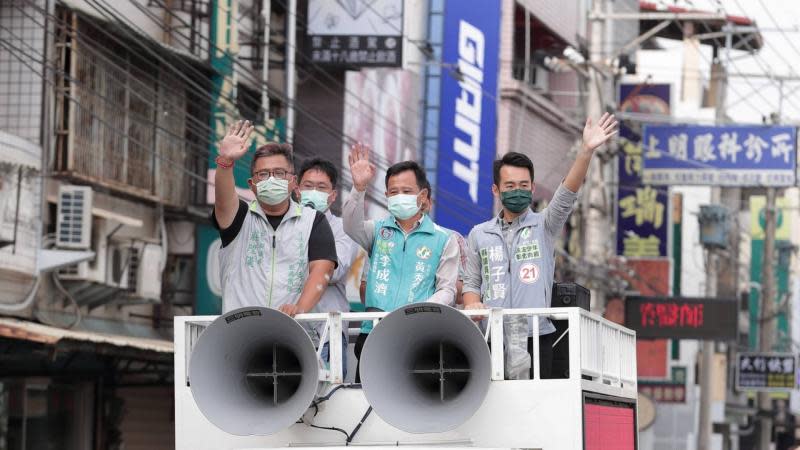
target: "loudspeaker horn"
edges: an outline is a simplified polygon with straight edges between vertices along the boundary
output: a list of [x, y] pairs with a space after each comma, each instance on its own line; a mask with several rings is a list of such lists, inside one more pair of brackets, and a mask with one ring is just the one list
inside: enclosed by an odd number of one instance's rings
[[490, 381], [491, 361], [488, 347], [479, 329], [471, 319], [451, 307], [432, 303], [420, 303], [401, 308], [389, 314], [376, 325], [365, 342], [360, 368], [363, 391], [370, 405], [385, 422], [403, 431], [414, 433], [436, 433], [454, 429], [470, 418], [481, 406], [487, 394]]
[[238, 309], [220, 316], [202, 332], [191, 355], [189, 370], [190, 388], [196, 404], [207, 419], [223, 431], [236, 435], [266, 435], [275, 433], [295, 423], [309, 407], [318, 391], [319, 365], [314, 346], [306, 331], [293, 319], [278, 310], [260, 307]]

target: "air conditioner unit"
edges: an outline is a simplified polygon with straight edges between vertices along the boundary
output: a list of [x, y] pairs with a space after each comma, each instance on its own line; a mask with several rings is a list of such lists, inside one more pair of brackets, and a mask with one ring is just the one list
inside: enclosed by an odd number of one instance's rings
[[95, 252], [95, 259], [63, 268], [58, 271], [59, 277], [64, 280], [85, 281], [100, 283], [106, 283], [107, 267], [107, 262], [108, 234], [110, 233], [108, 221], [103, 219], [96, 219], [92, 227], [86, 227], [92, 229], [91, 238], [91, 244], [90, 249]]
[[112, 242], [108, 244], [105, 284], [122, 289], [131, 289], [136, 285], [130, 282], [138, 268], [139, 262], [139, 247], [133, 246], [128, 242]]
[[158, 245], [147, 244], [141, 249], [140, 258], [136, 274], [135, 284], [131, 284], [135, 289], [135, 295], [141, 298], [153, 300], [160, 300], [161, 295], [162, 279], [161, 263], [162, 253], [162, 247]]
[[57, 238], [56, 245], [62, 248], [89, 249], [92, 243], [92, 188], [81, 186], [61, 185], [59, 188], [57, 210], [57, 228], [56, 232]]

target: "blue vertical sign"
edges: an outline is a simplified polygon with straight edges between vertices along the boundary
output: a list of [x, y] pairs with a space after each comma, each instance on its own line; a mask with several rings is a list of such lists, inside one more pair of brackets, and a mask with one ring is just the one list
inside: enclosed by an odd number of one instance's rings
[[500, 0], [448, 0], [445, 6], [439, 126], [439, 151], [437, 173], [437, 187], [436, 220], [438, 224], [465, 234], [475, 225], [490, 218], [493, 210], [492, 179], [492, 163], [496, 154], [496, 103], [499, 57]]
[[[616, 217], [617, 228], [616, 245], [618, 255], [637, 258], [668, 257], [669, 199], [666, 188], [653, 186], [643, 183], [642, 177], [643, 167], [641, 128], [635, 123], [623, 122], [620, 127], [620, 140], [621, 150], [618, 160], [617, 212]], [[665, 115], [670, 115], [670, 84], [647, 85], [643, 84], [621, 84], [620, 89], [620, 110], [624, 112], [646, 112]]]

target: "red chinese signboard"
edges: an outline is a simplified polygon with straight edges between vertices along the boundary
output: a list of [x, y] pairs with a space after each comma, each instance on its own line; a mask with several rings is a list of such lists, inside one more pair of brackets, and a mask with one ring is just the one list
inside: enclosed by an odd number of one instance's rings
[[680, 339], [731, 340], [736, 339], [738, 308], [738, 301], [728, 299], [666, 297], [630, 297], [626, 299], [625, 326], [635, 330], [638, 338], [676, 338]]
[[654, 302], [644, 302], [639, 305], [642, 327], [656, 327], [660, 328], [679, 327], [701, 328], [704, 323], [704, 305], [675, 302], [656, 303]]
[[685, 384], [677, 383], [650, 383], [640, 381], [638, 384], [638, 388], [639, 392], [649, 397], [659, 403], [686, 403], [686, 388]]

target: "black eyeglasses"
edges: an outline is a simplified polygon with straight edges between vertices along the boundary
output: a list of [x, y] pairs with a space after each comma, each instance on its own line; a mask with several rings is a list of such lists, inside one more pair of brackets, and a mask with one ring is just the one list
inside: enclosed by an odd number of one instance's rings
[[279, 169], [267, 170], [263, 170], [255, 173], [253, 178], [259, 181], [267, 180], [271, 176], [281, 179], [288, 179], [289, 175], [290, 177], [294, 173], [284, 169], [277, 168]]

